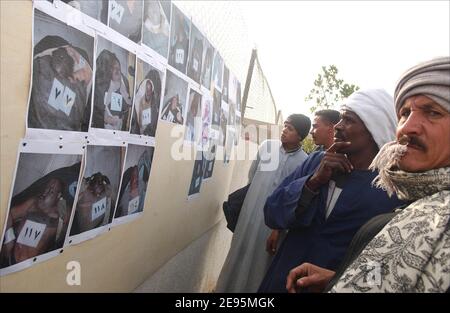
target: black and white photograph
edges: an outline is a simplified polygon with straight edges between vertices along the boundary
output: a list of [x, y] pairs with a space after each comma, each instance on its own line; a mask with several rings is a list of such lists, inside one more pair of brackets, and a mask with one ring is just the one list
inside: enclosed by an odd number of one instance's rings
[[195, 195], [200, 193], [200, 190], [203, 178], [203, 173], [204, 163], [203, 152], [201, 151], [197, 151], [196, 154], [196, 158], [194, 162], [194, 166], [190, 184], [188, 194], [188, 199]]
[[229, 106], [226, 102], [222, 101], [222, 103], [220, 113], [220, 125], [219, 144], [221, 146], [225, 146], [225, 143], [227, 135], [228, 124], [229, 114]]
[[223, 77], [222, 96], [222, 101], [224, 101], [228, 103], [229, 93], [229, 70], [227, 66], [225, 65], [224, 66], [223, 73]]
[[110, 27], [134, 42], [139, 43], [141, 40], [142, 16], [143, 12], [143, 4], [142, 0], [109, 0], [109, 27]]
[[83, 13], [101, 22], [106, 25], [108, 16], [108, 0], [62, 0], [62, 2], [66, 3], [71, 6], [77, 9]]
[[164, 1], [144, 0], [143, 28], [142, 43], [154, 50], [163, 57], [167, 59], [168, 54], [170, 25], [171, 7], [171, 1]]
[[125, 153], [125, 147], [119, 146], [87, 145], [86, 158], [85, 166], [78, 196], [75, 206], [75, 210], [74, 217], [70, 232], [70, 236], [77, 235], [111, 223], [118, 194], [122, 166]]
[[92, 123], [91, 127], [95, 128], [125, 131], [129, 131], [135, 79], [135, 65], [136, 55], [100, 36], [98, 36], [96, 59], [96, 66]]
[[203, 152], [204, 160], [203, 181], [205, 181], [212, 177], [215, 163], [217, 145], [212, 143], [210, 143], [207, 150]]
[[200, 79], [202, 68], [202, 62], [204, 46], [204, 36], [193, 23], [191, 27], [190, 44], [190, 48], [188, 62], [188, 66], [187, 75], [196, 82], [200, 84]]
[[202, 64], [201, 83], [206, 89], [210, 90], [211, 86], [212, 76], [213, 61], [215, 50], [214, 48], [208, 40], [209, 39], [205, 38], [204, 43], [203, 56], [202, 60]]
[[153, 137], [155, 136], [156, 131], [159, 118], [159, 112], [162, 96], [164, 74], [160, 71], [144, 61], [138, 58], [137, 60], [136, 75], [136, 91], [134, 99], [134, 106], [131, 125], [131, 134], [143, 135]]
[[168, 70], [166, 72], [166, 80], [164, 97], [163, 104], [161, 111], [161, 119], [168, 122], [182, 125], [184, 124], [187, 93], [188, 91], [188, 83], [180, 77]]
[[221, 109], [222, 103], [221, 98], [221, 94], [218, 90], [214, 88], [213, 95], [213, 106], [212, 111], [211, 132], [211, 138], [215, 140], [219, 140], [220, 131], [221, 117]]
[[[43, 142], [37, 142], [23, 141], [21, 151], [19, 155], [6, 223], [5, 232], [2, 242], [0, 258], [0, 268], [6, 268], [28, 260], [23, 266], [19, 265], [17, 270], [31, 265], [40, 256], [63, 247], [70, 220], [80, 174], [82, 155], [81, 144], [78, 149], [62, 148], [58, 148], [59, 144], [54, 144]], [[53, 145], [53, 149], [45, 145]]]
[[222, 87], [223, 73], [223, 60], [218, 50], [216, 50], [215, 53], [213, 63], [212, 79], [214, 84], [213, 84], [215, 88], [219, 89], [221, 92]]
[[27, 126], [30, 128], [84, 132], [88, 131], [91, 108], [89, 102], [92, 87], [94, 38], [89, 35], [62, 22], [36, 9], [34, 13], [33, 59], [32, 83], [28, 111]]
[[190, 23], [190, 19], [185, 16], [176, 6], [172, 5], [172, 16], [170, 38], [170, 45], [168, 63], [170, 65], [182, 73], [186, 74], [188, 54], [189, 50]]
[[154, 151], [154, 147], [146, 146], [142, 145], [128, 144], [126, 155], [125, 163], [116, 211], [115, 212], [115, 218], [123, 217], [143, 211], [147, 192], [149, 179], [151, 170]]
[[185, 133], [184, 140], [191, 143], [195, 143], [201, 147], [201, 135], [202, 127], [201, 102], [202, 98], [201, 94], [190, 88], [188, 103], [186, 119], [186, 128]]

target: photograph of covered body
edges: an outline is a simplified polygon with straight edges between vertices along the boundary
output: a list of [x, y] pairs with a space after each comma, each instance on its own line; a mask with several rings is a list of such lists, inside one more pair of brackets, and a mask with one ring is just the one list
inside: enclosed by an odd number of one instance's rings
[[167, 58], [168, 54], [169, 39], [171, 6], [171, 1], [164, 1], [144, 0], [143, 34], [142, 43], [149, 47], [161, 55], [162, 57]]
[[92, 65], [94, 45], [94, 38], [78, 30], [63, 23], [36, 9], [34, 16], [34, 38], [32, 84], [28, 112], [27, 124], [29, 128], [75, 131], [84, 132], [88, 130], [91, 107], [90, 106], [90, 97], [92, 85]]
[[168, 60], [168, 64], [184, 74], [186, 74], [188, 54], [189, 50], [190, 21], [177, 7], [172, 5], [172, 16], [170, 38], [170, 47]]
[[211, 82], [212, 78], [213, 56], [214, 58], [214, 48], [208, 40], [209, 39], [205, 38], [204, 43], [203, 55], [202, 62], [201, 83], [206, 89], [210, 90]]
[[125, 165], [117, 207], [115, 214], [115, 218], [126, 216], [143, 211], [151, 169], [154, 151], [154, 147], [129, 144], [127, 150]]
[[80, 187], [78, 198], [75, 207], [75, 212], [73, 221], [70, 232], [70, 236], [79, 234], [105, 225], [111, 223], [118, 193], [125, 147], [113, 146], [88, 145], [86, 153], [86, 165]]
[[0, 257], [0, 268], [4, 268], [55, 250], [62, 248], [64, 243], [70, 219], [79, 177], [82, 156], [69, 154], [20, 153], [14, 186], [8, 214], [6, 220], [6, 230], [2, 242]]
[[96, 70], [94, 94], [92, 124], [93, 128], [109, 129], [114, 130], [128, 131], [130, 127], [132, 100], [135, 78], [135, 64], [136, 56], [132, 53], [120, 47], [98, 35], [96, 66]]
[[198, 29], [193, 23], [191, 27], [191, 31], [190, 42], [191, 46], [189, 54], [187, 75], [191, 78], [198, 83], [200, 83], [200, 78], [202, 70], [202, 63], [204, 44], [204, 37]]
[[62, 2], [66, 3], [71, 6], [77, 9], [91, 17], [107, 25], [108, 11], [108, 0], [62, 0]]
[[187, 92], [188, 92], [188, 86], [187, 82], [180, 77], [168, 70], [166, 72], [166, 77], [165, 90], [162, 110], [161, 111], [161, 119], [172, 123], [179, 124], [183, 125], [184, 123]]
[[142, 0], [109, 0], [109, 27], [110, 27], [131, 40], [137, 43], [141, 41], [142, 16], [143, 12], [143, 4]]
[[163, 78], [164, 74], [160, 71], [138, 58], [137, 63], [136, 75], [137, 85], [135, 97], [133, 114], [131, 126], [131, 133], [133, 134], [144, 135], [154, 137], [156, 132], [159, 115], [159, 111], [161, 103], [162, 87]]
[[185, 141], [198, 143], [201, 147], [201, 135], [202, 127], [201, 104], [202, 96], [196, 91], [191, 89], [189, 95], [186, 122]]
[[202, 137], [202, 145], [203, 147], [207, 147], [210, 141], [211, 135], [212, 110], [213, 108], [213, 100], [209, 92], [205, 92], [202, 96]]
[[212, 75], [214, 86], [216, 88], [220, 91], [222, 90], [223, 78], [223, 69], [224, 63], [223, 65], [223, 60], [218, 50], [216, 50], [215, 53], [213, 62], [213, 66]]

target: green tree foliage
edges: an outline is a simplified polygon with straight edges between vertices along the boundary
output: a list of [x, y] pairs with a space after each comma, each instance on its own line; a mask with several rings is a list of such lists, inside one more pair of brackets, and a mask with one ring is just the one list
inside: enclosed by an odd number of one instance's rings
[[332, 109], [338, 107], [341, 103], [343, 99], [345, 99], [355, 91], [359, 89], [359, 87], [353, 84], [349, 84], [338, 78], [338, 68], [334, 65], [327, 66], [329, 67], [322, 66], [322, 72], [318, 74], [318, 76], [314, 82], [314, 87], [305, 99], [306, 102], [312, 102], [310, 109], [313, 112], [323, 109]]
[[302, 145], [302, 149], [308, 154], [310, 154], [316, 147], [316, 145], [315, 145], [311, 135], [309, 135], [303, 140]]

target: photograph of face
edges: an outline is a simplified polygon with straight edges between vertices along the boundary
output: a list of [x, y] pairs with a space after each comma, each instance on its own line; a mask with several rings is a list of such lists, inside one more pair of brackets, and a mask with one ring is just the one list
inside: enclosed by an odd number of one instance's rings
[[189, 95], [188, 106], [187, 111], [186, 122], [185, 141], [192, 142], [201, 143], [200, 137], [202, 128], [201, 103], [201, 95], [195, 91], [191, 89]]
[[186, 75], [187, 62], [189, 46], [190, 25], [190, 21], [176, 6], [172, 6], [172, 18], [170, 38], [170, 46], [168, 62], [174, 68]]
[[204, 151], [204, 162], [203, 179], [207, 179], [211, 177], [212, 177], [215, 162], [215, 158], [217, 146], [218, 145], [210, 143], [209, 148], [205, 153]]
[[156, 132], [159, 114], [159, 110], [161, 101], [163, 73], [138, 58], [137, 62], [136, 77], [137, 83], [131, 127], [131, 133], [133, 134], [144, 135], [154, 137]]
[[202, 63], [204, 43], [204, 38], [203, 36], [195, 25], [192, 25], [191, 30], [190, 42], [191, 46], [189, 55], [188, 68], [187, 75], [191, 78], [198, 83], [200, 83], [200, 79], [202, 68]]
[[11, 201], [9, 205], [10, 210], [6, 219], [6, 231], [2, 243], [0, 257], [0, 268], [4, 268], [57, 249], [62, 248], [68, 228], [79, 177], [82, 155], [60, 154], [26, 153], [20, 153]]
[[216, 50], [215, 53], [213, 64], [213, 76], [214, 86], [220, 90], [222, 89], [223, 69], [223, 60], [218, 50]]
[[184, 116], [186, 104], [186, 99], [188, 86], [187, 82], [168, 70], [167, 72], [163, 105], [161, 112], [161, 119], [172, 123], [179, 124], [184, 124]]
[[122, 165], [125, 148], [117, 146], [102, 146], [88, 145], [86, 153], [86, 164], [75, 209], [74, 218], [70, 232], [70, 236], [75, 235], [109, 224], [112, 220], [120, 182]]
[[154, 147], [143, 146], [139, 145], [129, 144], [127, 149], [127, 153], [125, 163], [125, 170], [122, 177], [122, 180], [117, 207], [115, 214], [115, 218], [121, 217], [136, 213], [143, 211], [151, 169], [154, 150]]
[[108, 10], [108, 0], [61, 0], [65, 3], [77, 9], [87, 15], [95, 19], [100, 21], [106, 25], [107, 24]]
[[229, 72], [228, 67], [224, 65], [223, 77], [222, 96], [222, 101], [224, 101], [228, 103], [229, 93]]
[[92, 127], [105, 129], [127, 131], [129, 130], [135, 77], [135, 55], [98, 35], [98, 40], [96, 58], [96, 71], [93, 108]]
[[171, 1], [164, 1], [144, 0], [143, 36], [142, 42], [165, 58], [167, 58], [168, 52], [170, 23]]
[[202, 68], [201, 79], [201, 83], [206, 89], [210, 90], [212, 77], [213, 58], [214, 56], [214, 48], [210, 43], [205, 37], [204, 44], [203, 55]]
[[141, 41], [142, 16], [143, 12], [143, 4], [142, 0], [109, 0], [109, 27], [110, 27], [131, 40], [137, 43]]
[[191, 196], [200, 192], [203, 176], [203, 172], [204, 162], [203, 155], [202, 151], [197, 151], [196, 156], [196, 158], [194, 164], [193, 172], [189, 189], [188, 194], [188, 196]]
[[34, 19], [34, 39], [32, 87], [28, 111], [28, 127], [33, 128], [74, 131], [86, 132], [88, 128], [90, 115], [90, 107], [89, 100], [92, 84], [92, 66], [94, 43], [94, 38], [49, 16], [39, 10], [35, 10]]
[[203, 94], [202, 99], [202, 146], [206, 148], [211, 137], [210, 131], [211, 127], [212, 117], [212, 111], [213, 103], [211, 95], [207, 92]]

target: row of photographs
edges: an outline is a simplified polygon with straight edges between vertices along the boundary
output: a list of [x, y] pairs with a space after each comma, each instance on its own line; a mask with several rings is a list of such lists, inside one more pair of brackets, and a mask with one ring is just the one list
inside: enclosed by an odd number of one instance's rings
[[[188, 139], [193, 137], [193, 121], [203, 113], [212, 114], [211, 124], [220, 127], [221, 117], [221, 107], [225, 105], [228, 109], [227, 119], [230, 126], [240, 122], [241, 90], [240, 82], [228, 69], [221, 59], [209, 60], [209, 54], [201, 48], [201, 53], [195, 53], [185, 60], [191, 60], [194, 68], [206, 75], [200, 75], [198, 80], [190, 74], [186, 75], [175, 66], [166, 66], [159, 63], [138, 49], [134, 52], [122, 43], [127, 39], [114, 37], [112, 33], [99, 34], [95, 32], [93, 36], [35, 8], [34, 15], [34, 29], [33, 70], [27, 121], [28, 129], [60, 130], [76, 132], [86, 132], [92, 129], [103, 129], [153, 137], [156, 131], [158, 119], [188, 126]], [[169, 5], [173, 15], [182, 14], [174, 5]], [[41, 4], [40, 8], [57, 16], [53, 6], [50, 10]], [[82, 1], [81, 9], [91, 1]], [[157, 4], [161, 7], [168, 4], [164, 2]], [[202, 37], [199, 42], [207, 42], [206, 38]], [[199, 84], [200, 76], [206, 78]], [[189, 34], [195, 37], [195, 30]], [[210, 109], [211, 97], [211, 93], [213, 101]], [[221, 56], [215, 50], [215, 55]]]
[[154, 147], [137, 144], [109, 145], [103, 143], [84, 145], [77, 143], [56, 143], [44, 141], [23, 140], [20, 146], [14, 182], [12, 188], [5, 228], [3, 234], [0, 252], [0, 274], [4, 275], [30, 266], [40, 259], [46, 259], [50, 254], [57, 255], [64, 246], [78, 243], [96, 236], [106, 231], [113, 225], [117, 225], [138, 217], [143, 210], [146, 197], [154, 152]]

